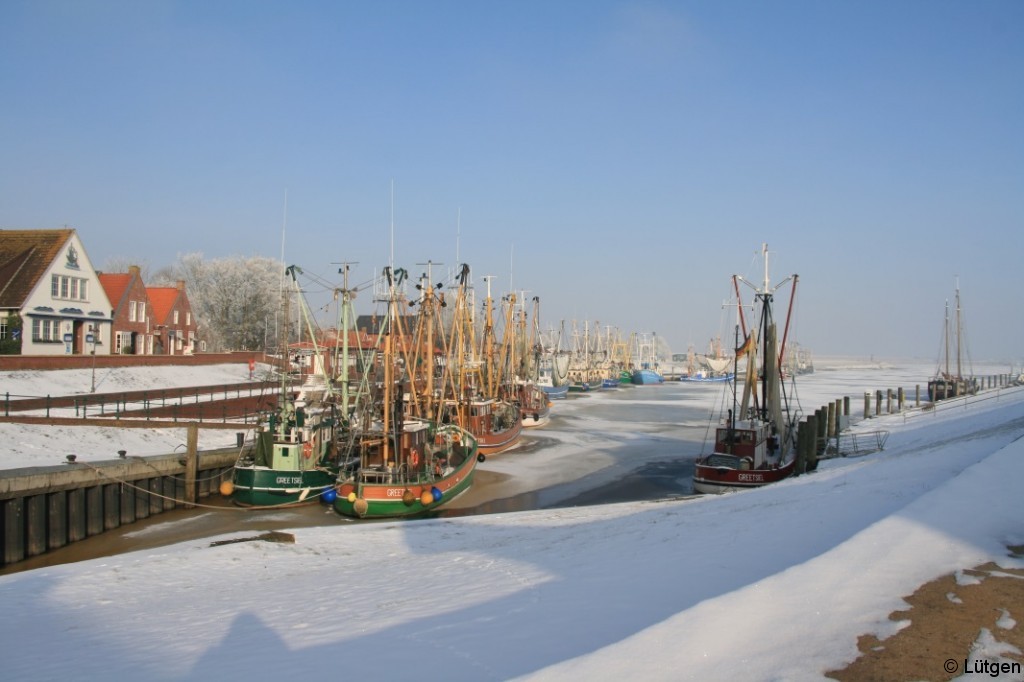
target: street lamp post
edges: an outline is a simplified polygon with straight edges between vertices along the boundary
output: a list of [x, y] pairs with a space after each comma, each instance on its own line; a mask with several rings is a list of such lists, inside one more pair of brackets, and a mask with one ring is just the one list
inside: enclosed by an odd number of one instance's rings
[[95, 377], [96, 361], [95, 363], [96, 347], [96, 337], [97, 331], [95, 326], [91, 325], [89, 328], [90, 333], [87, 337], [87, 341], [91, 340], [92, 346], [91, 355], [92, 353], [92, 375], [90, 392], [95, 393], [96, 384]]

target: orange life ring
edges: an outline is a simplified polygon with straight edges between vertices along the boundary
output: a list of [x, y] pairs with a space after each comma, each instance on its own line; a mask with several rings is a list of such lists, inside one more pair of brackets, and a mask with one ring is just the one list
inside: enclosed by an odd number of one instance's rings
[[419, 463], [419, 452], [415, 448], [411, 450], [410, 457], [410, 462], [413, 467], [417, 467]]
[[308, 441], [303, 444], [303, 453], [304, 457], [308, 459], [312, 456], [313, 451], [313, 447], [311, 442]]

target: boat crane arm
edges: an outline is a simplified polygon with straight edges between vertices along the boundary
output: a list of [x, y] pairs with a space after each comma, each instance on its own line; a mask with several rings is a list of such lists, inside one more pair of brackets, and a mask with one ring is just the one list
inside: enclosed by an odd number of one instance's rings
[[734, 275], [733, 278], [734, 288], [737, 299], [737, 308], [739, 321], [744, 339], [746, 339], [747, 335], [746, 325], [743, 310], [739, 287], [739, 281], [743, 279], [740, 275]]
[[784, 282], [790, 279], [793, 279], [793, 286], [791, 291], [786, 320], [783, 333], [782, 342], [780, 348], [778, 363], [779, 363], [780, 373], [783, 366], [783, 359], [785, 356], [785, 350], [792, 313], [793, 305], [796, 293], [796, 288], [798, 281], [798, 275], [795, 274], [787, 278]]

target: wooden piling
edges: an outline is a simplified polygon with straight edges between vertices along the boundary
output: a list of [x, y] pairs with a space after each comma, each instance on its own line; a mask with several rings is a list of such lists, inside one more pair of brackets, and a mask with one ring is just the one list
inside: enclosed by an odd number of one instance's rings
[[83, 539], [87, 536], [86, 527], [85, 498], [85, 488], [75, 488], [67, 492], [67, 498], [66, 502], [68, 510], [68, 542], [75, 542]]
[[87, 536], [92, 536], [100, 533], [104, 531], [103, 508], [103, 490], [101, 485], [95, 485], [85, 489], [85, 504], [86, 532]]
[[198, 465], [198, 424], [193, 422], [188, 425], [187, 432], [187, 442], [185, 471], [184, 500], [186, 509], [194, 508], [196, 500], [196, 476]]
[[796, 459], [794, 469], [795, 475], [800, 475], [804, 473], [806, 468], [807, 454], [807, 449], [806, 444], [808, 440], [807, 436], [810, 426], [806, 417], [804, 420], [798, 423], [796, 439]]
[[68, 543], [68, 523], [67, 494], [65, 490], [47, 494], [47, 504], [48, 550], [60, 548]]
[[24, 519], [24, 498], [2, 500], [4, 522], [2, 530], [3, 536], [3, 558], [4, 564], [14, 563], [23, 560], [25, 556]]
[[809, 427], [808, 432], [807, 455], [805, 463], [805, 471], [812, 471], [816, 469], [818, 460], [818, 439], [821, 434], [821, 430], [824, 425], [823, 420], [820, 416], [821, 411], [819, 409], [815, 414], [808, 417]]
[[46, 496], [42, 494], [29, 496], [25, 500], [26, 540], [26, 556], [31, 557], [44, 553], [47, 549], [48, 540], [46, 530], [47, 511]]
[[871, 416], [871, 394], [868, 392], [864, 392], [864, 418], [868, 420]]

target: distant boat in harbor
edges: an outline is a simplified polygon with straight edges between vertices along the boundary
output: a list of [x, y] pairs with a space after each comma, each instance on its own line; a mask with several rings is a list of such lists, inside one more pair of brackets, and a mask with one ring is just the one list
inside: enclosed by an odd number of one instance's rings
[[694, 374], [680, 376], [679, 381], [683, 382], [702, 383], [711, 383], [731, 381], [735, 378], [735, 374], [731, 372], [719, 374], [710, 373], [706, 373], [701, 370]]
[[[951, 321], [949, 315], [949, 303], [946, 301], [942, 348], [943, 362], [937, 370], [936, 375], [928, 381], [928, 396], [930, 402], [977, 393], [979, 389], [977, 378], [970, 376], [964, 376], [963, 369], [964, 355], [963, 350], [963, 330], [959, 286], [957, 285], [955, 293], [955, 320]], [[952, 353], [956, 361], [955, 373], [950, 369], [951, 343], [955, 345]]]
[[636, 385], [642, 385], [659, 384], [664, 382], [664, 377], [660, 371], [655, 351], [654, 334], [649, 335], [643, 334], [636, 337], [638, 367], [632, 371], [632, 383]]

